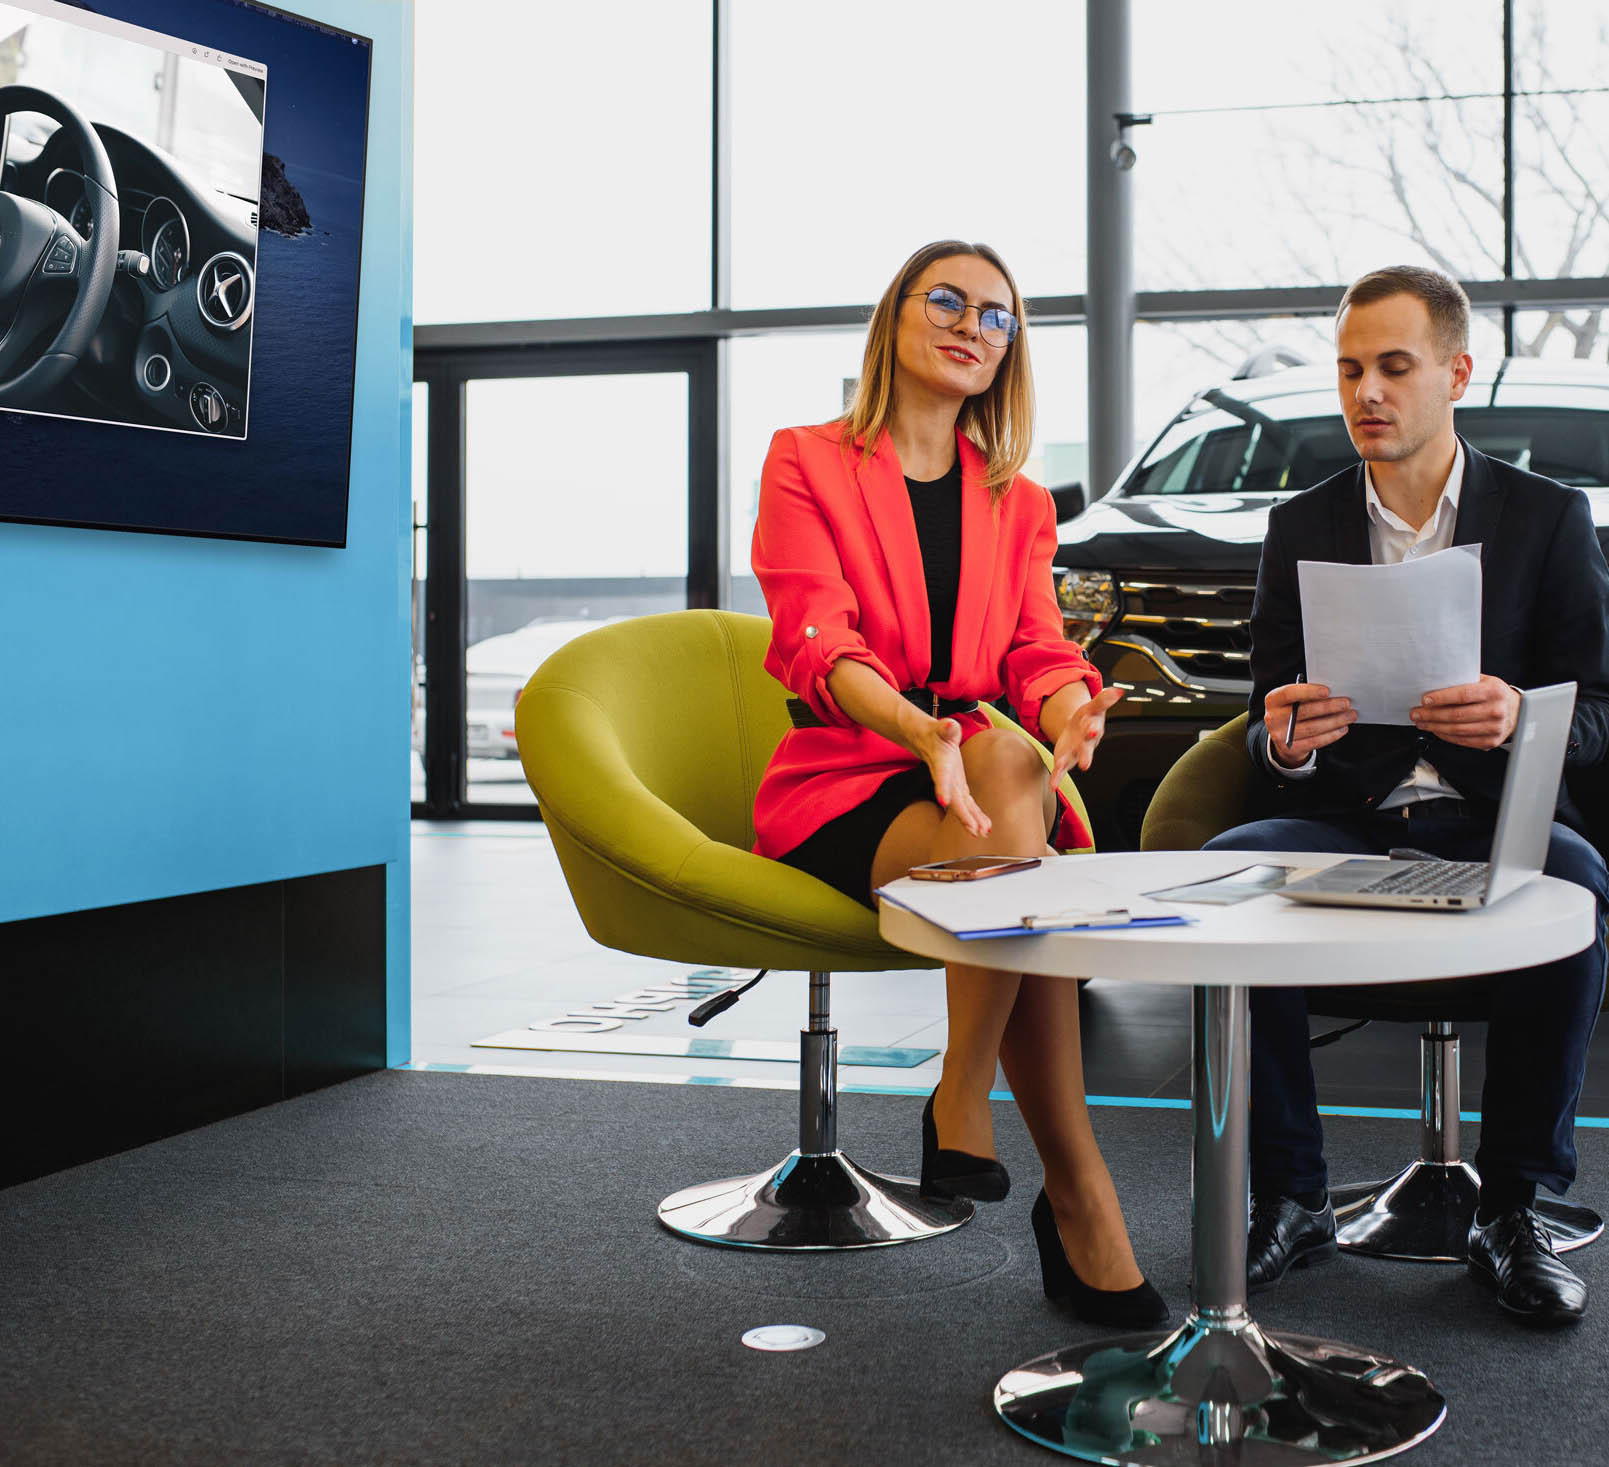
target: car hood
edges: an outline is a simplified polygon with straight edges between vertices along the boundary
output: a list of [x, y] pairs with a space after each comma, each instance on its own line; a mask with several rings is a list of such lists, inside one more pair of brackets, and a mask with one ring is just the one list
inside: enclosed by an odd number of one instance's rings
[[1060, 547], [1055, 557], [1056, 564], [1080, 567], [1162, 570], [1186, 569], [1255, 574], [1270, 508], [1291, 495], [1218, 493], [1209, 495], [1110, 496], [1059, 527]]
[[[1219, 493], [1210, 495], [1110, 496], [1059, 527], [1060, 545], [1054, 560], [1057, 565], [1094, 569], [1149, 570], [1193, 570], [1218, 574], [1242, 572], [1254, 578], [1270, 508], [1292, 495]], [[1601, 543], [1609, 557], [1609, 488], [1586, 488]]]
[[528, 679], [548, 656], [574, 638], [603, 624], [594, 620], [537, 621], [511, 632], [490, 637], [468, 647], [466, 651], [466, 672], [472, 675]]

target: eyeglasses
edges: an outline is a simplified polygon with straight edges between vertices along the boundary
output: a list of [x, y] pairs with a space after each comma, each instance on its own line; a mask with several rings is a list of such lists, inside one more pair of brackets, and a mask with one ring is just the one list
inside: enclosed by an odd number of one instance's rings
[[985, 343], [997, 347], [1009, 346], [1019, 331], [1019, 322], [1015, 315], [1002, 307], [969, 305], [955, 290], [945, 286], [938, 286], [926, 292], [907, 292], [903, 298], [924, 296], [924, 313], [933, 324], [942, 328], [957, 325], [969, 309], [978, 311], [979, 333]]

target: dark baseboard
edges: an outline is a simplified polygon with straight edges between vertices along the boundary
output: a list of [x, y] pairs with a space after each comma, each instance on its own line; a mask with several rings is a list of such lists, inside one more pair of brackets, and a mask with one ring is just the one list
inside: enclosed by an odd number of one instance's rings
[[7, 1118], [7, 1144], [0, 1148], [0, 1186], [10, 1185], [381, 1068], [385, 1064], [386, 867], [375, 866], [0, 925], [0, 1028], [9, 1049], [0, 1076], [0, 1110]]

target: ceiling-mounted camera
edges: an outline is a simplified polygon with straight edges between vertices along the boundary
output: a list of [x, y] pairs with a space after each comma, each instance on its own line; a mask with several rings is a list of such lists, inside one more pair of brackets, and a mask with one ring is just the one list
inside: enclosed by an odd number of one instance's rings
[[1138, 155], [1128, 136], [1129, 129], [1142, 125], [1149, 125], [1153, 119], [1152, 115], [1122, 112], [1113, 114], [1117, 127], [1117, 136], [1110, 145], [1109, 155], [1113, 164], [1118, 170], [1126, 172], [1134, 167]]

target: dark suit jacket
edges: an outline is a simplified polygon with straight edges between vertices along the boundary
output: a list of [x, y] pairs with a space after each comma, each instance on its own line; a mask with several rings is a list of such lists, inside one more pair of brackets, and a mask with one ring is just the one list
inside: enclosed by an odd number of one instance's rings
[[[1572, 680], [1579, 685], [1565, 761], [1567, 769], [1596, 765], [1609, 749], [1609, 576], [1585, 494], [1482, 454], [1464, 442], [1465, 465], [1453, 543], [1481, 545], [1482, 583], [1481, 669], [1521, 689]], [[1466, 799], [1495, 813], [1508, 758], [1506, 749], [1483, 751], [1457, 747], [1410, 727], [1354, 724], [1340, 740], [1319, 751], [1317, 772], [1295, 780], [1269, 759], [1263, 700], [1274, 687], [1300, 680], [1305, 663], [1296, 562], [1303, 559], [1368, 564], [1371, 557], [1362, 462], [1273, 509], [1261, 555], [1251, 626], [1253, 686], [1248, 746], [1253, 761], [1275, 784], [1279, 806], [1293, 812], [1352, 811], [1376, 806], [1424, 756]], [[1585, 823], [1561, 784], [1557, 818], [1584, 832]]]

